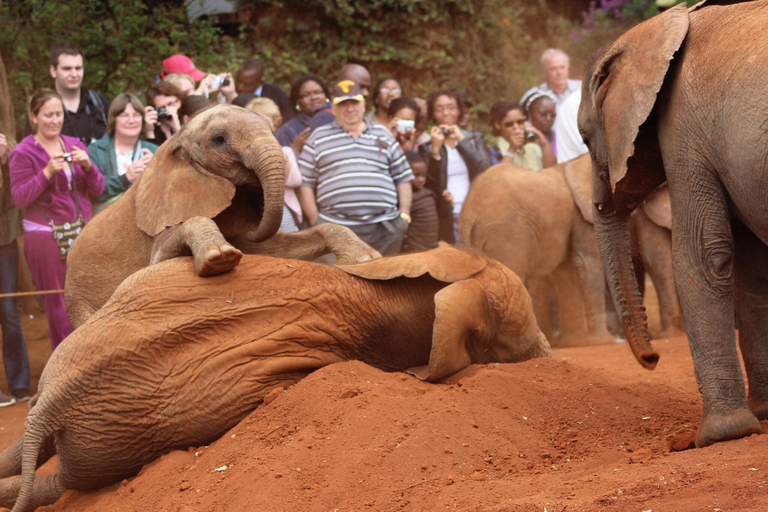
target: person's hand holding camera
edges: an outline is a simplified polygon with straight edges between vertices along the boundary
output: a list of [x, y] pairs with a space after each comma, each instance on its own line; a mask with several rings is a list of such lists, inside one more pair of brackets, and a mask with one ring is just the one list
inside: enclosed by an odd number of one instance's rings
[[143, 174], [152, 158], [152, 153], [148, 149], [144, 148], [140, 150], [143, 155], [140, 159], [133, 161], [126, 165], [126, 177], [129, 182], [133, 183]]
[[533, 134], [532, 140], [530, 140], [526, 137], [525, 143], [534, 142], [543, 148], [544, 146], [549, 144], [549, 143], [545, 135], [537, 128], [531, 124], [526, 124], [525, 128], [526, 132], [529, 132]]
[[144, 109], [144, 117], [145, 137], [149, 139], [154, 139], [154, 128], [156, 124], [159, 124], [157, 111], [151, 106], [146, 106]]
[[49, 180], [59, 171], [69, 168], [69, 163], [73, 160], [70, 153], [63, 153], [52, 156], [43, 170], [44, 177]]
[[458, 141], [456, 142], [461, 142], [465, 137], [464, 135], [456, 124], [450, 125], [440, 125], [440, 128], [445, 137], [445, 138], [449, 138]]
[[228, 103], [230, 103], [236, 98], [237, 94], [235, 87], [235, 82], [232, 77], [231, 73], [222, 73], [218, 76], [223, 79], [220, 89], [220, 93], [224, 95]]
[[79, 165], [86, 171], [90, 170], [92, 166], [92, 163], [87, 152], [81, 148], [74, 146], [70, 153], [71, 158], [71, 162]]
[[444, 131], [442, 130], [440, 126], [433, 126], [430, 132], [431, 140], [431, 148], [430, 153], [432, 158], [440, 160], [440, 151], [445, 141], [446, 136]]

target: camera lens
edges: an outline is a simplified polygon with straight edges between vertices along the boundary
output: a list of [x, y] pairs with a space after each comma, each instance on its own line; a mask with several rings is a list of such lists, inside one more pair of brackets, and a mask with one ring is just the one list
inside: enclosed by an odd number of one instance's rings
[[222, 87], [230, 85], [230, 80], [228, 79], [224, 79], [222, 83]]

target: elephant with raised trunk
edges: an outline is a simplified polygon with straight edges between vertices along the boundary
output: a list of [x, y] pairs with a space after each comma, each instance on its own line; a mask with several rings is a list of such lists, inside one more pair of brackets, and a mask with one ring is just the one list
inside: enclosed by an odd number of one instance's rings
[[[33, 398], [24, 435], [0, 456], [0, 504], [18, 512], [56, 501], [66, 489], [93, 490], [135, 475], [141, 467], [168, 451], [206, 444], [218, 438], [256, 408], [273, 388], [292, 384], [318, 368], [354, 358], [388, 371], [408, 371], [425, 380], [437, 381], [474, 363], [513, 362], [551, 355], [549, 344], [538, 328], [527, 293], [520, 279], [500, 263], [445, 245], [431, 251], [339, 267], [300, 261], [247, 255], [230, 273], [204, 278], [198, 277], [189, 258], [177, 258], [147, 267], [126, 279], [103, 308], [62, 343], [53, 354], [42, 375], [39, 393]], [[56, 452], [59, 458], [57, 475], [35, 476], [35, 469]]]
[[278, 233], [283, 213], [286, 164], [282, 150], [273, 135], [270, 127], [262, 117], [245, 109], [229, 105], [221, 105], [200, 113], [160, 147], [142, 177], [118, 200], [90, 221], [76, 241], [69, 254], [65, 295], [68, 313], [74, 328], [80, 326], [101, 307], [125, 278], [148, 265], [171, 257], [192, 254], [198, 275], [212, 275], [227, 271], [237, 265], [243, 253], [268, 255], [311, 260], [329, 252], [335, 253], [340, 264], [366, 261], [381, 256], [347, 228], [331, 224], [318, 226], [298, 233]]
[[[669, 187], [672, 217], [673, 269], [703, 404], [703, 416], [696, 443], [700, 446], [761, 432], [759, 419], [768, 419], [768, 265], [768, 90], [765, 86], [768, 61], [768, 1], [749, 2], [702, 2], [687, 10], [684, 3], [640, 24], [597, 53], [586, 68], [578, 126], [594, 162], [592, 179], [595, 225], [608, 283], [633, 352], [641, 364], [652, 369], [659, 359], [649, 342], [645, 314], [631, 264], [630, 213], [666, 181]], [[734, 317], [738, 320], [740, 347], [750, 385], [747, 397], [737, 350]]]

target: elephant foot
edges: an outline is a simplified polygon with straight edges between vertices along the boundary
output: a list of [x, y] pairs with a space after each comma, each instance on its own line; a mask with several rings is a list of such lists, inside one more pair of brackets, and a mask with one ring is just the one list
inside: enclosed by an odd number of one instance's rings
[[358, 239], [356, 240], [351, 240], [347, 246], [342, 249], [335, 251], [338, 265], [349, 265], [358, 263], [362, 263], [374, 260], [382, 257], [380, 253], [365, 243]]
[[221, 274], [230, 270], [237, 266], [241, 259], [243, 254], [240, 250], [227, 243], [218, 246], [214, 245], [209, 247], [201, 254], [195, 254], [194, 258], [195, 262], [195, 268], [199, 276], [207, 276]]
[[768, 401], [767, 401], [750, 396], [748, 398], [748, 404], [752, 413], [756, 416], [758, 420], [768, 420]]
[[0, 507], [12, 509], [17, 499], [21, 484], [21, 475], [0, 480]]
[[720, 441], [724, 441], [761, 433], [761, 426], [759, 421], [755, 415], [748, 409], [738, 409], [727, 415], [713, 413], [704, 417], [698, 431], [696, 442], [696, 447], [704, 447]]

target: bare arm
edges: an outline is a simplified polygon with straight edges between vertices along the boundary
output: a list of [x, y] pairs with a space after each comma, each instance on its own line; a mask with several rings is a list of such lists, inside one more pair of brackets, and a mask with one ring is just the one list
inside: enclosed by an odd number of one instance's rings
[[404, 213], [410, 215], [411, 208], [412, 202], [412, 190], [411, 181], [408, 181], [397, 185], [397, 191], [399, 206], [399, 210]]
[[314, 189], [305, 186], [297, 187], [297, 193], [300, 204], [305, 215], [310, 225], [314, 225], [319, 217], [319, 212]]

